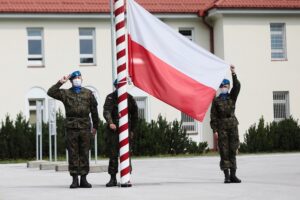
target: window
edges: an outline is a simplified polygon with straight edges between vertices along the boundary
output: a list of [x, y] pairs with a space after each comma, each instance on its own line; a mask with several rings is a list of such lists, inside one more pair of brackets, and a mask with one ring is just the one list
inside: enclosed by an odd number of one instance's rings
[[135, 100], [137, 104], [138, 108], [138, 117], [141, 119], [146, 119], [147, 117], [146, 100], [148, 99], [145, 97], [134, 97]]
[[28, 46], [28, 65], [31, 66], [42, 66], [43, 64], [43, 29], [41, 28], [27, 28]]
[[272, 60], [285, 60], [287, 59], [286, 52], [286, 45], [285, 28], [285, 24], [283, 23], [272, 23], [270, 24], [271, 36], [271, 56]]
[[182, 126], [184, 130], [185, 129], [187, 134], [196, 134], [197, 132], [197, 123], [193, 118], [189, 116], [184, 113], [181, 113]]
[[279, 121], [289, 117], [290, 116], [289, 109], [289, 92], [285, 91], [274, 91], [273, 94], [273, 103], [274, 115], [274, 119], [275, 121]]
[[184, 36], [188, 38], [189, 40], [193, 41], [194, 40], [193, 35], [193, 28], [179, 28], [179, 33], [180, 33]]
[[82, 65], [89, 64], [95, 64], [95, 29], [93, 28], [80, 28], [79, 30], [80, 48], [80, 64], [84, 64]]
[[41, 104], [41, 115], [42, 119], [41, 119], [43, 122], [44, 118], [43, 120], [44, 112], [44, 99], [29, 99], [29, 120], [30, 124], [36, 124], [37, 120], [37, 105], [39, 101]]

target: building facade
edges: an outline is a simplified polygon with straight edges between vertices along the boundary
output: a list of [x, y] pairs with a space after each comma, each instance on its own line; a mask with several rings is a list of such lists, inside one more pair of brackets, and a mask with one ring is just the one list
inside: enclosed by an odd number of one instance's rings
[[[242, 85], [241, 91], [237, 104], [236, 113], [240, 123], [240, 129], [241, 141], [246, 130], [262, 116], [268, 121], [283, 119], [292, 115], [296, 120], [300, 118], [300, 107], [298, 103], [300, 99], [300, 92], [296, 89], [300, 82], [298, 76], [300, 62], [297, 58], [297, 49], [300, 45], [300, 2], [289, 5], [266, 5], [257, 0], [255, 6], [251, 0], [246, 5], [238, 5], [235, 0], [219, 1], [210, 0], [198, 1], [186, 0], [163, 4], [164, 0], [157, 0], [151, 3], [141, 0], [138, 2], [171, 27], [202, 47], [213, 52], [218, 56], [226, 61], [235, 65], [237, 73]], [[110, 12], [108, 2], [101, 0], [83, 0], [76, 4], [70, 0], [69, 4], [63, 4], [59, 1], [53, 1], [52, 7], [46, 5], [43, 1], [31, 0], [20, 2], [5, 0], [6, 4], [0, 7], [0, 72], [2, 76], [1, 83], [2, 87], [0, 109], [0, 117], [1, 121], [7, 113], [12, 117], [21, 112], [33, 123], [35, 122], [37, 101], [42, 103], [43, 121], [48, 121], [48, 101], [47, 90], [63, 76], [80, 69], [83, 76], [83, 85], [93, 91], [98, 101], [101, 120], [105, 96], [113, 90], [112, 83], [114, 79], [111, 44], [112, 44]], [[176, 119], [182, 120], [187, 132], [192, 139], [198, 142], [207, 140], [209, 147], [213, 148], [213, 138], [209, 123], [210, 119], [209, 109], [203, 122], [198, 122], [186, 115], [149, 95], [130, 84], [129, 91], [137, 100], [140, 116], [149, 121], [157, 118], [159, 113], [169, 121]], [[62, 108], [62, 104], [57, 101], [56, 108]], [[63, 88], [67, 88], [71, 86], [68, 82]], [[27, 4], [23, 2], [32, 2]]]

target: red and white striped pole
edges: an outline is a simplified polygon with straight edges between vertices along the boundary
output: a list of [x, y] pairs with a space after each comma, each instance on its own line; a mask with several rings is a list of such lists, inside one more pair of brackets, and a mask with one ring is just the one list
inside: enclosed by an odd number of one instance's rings
[[125, 5], [124, 0], [114, 0], [115, 30], [116, 28], [116, 44], [117, 66], [118, 92], [118, 101], [119, 123], [119, 139], [120, 155], [121, 187], [131, 187], [130, 178], [130, 163], [129, 159], [130, 155], [129, 153], [128, 122], [128, 113], [127, 90], [127, 74], [126, 67], [127, 63], [126, 50], [126, 40], [125, 17]]

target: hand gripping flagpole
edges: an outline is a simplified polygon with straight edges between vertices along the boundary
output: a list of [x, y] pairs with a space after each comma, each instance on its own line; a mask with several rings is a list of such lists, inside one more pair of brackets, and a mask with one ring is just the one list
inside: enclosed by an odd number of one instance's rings
[[126, 45], [125, 14], [125, 5], [124, 0], [114, 0], [115, 30], [116, 28], [116, 47], [117, 63], [118, 95], [118, 101], [119, 123], [119, 141], [120, 155], [121, 187], [131, 187], [130, 178], [130, 168], [129, 156], [130, 158], [129, 150], [128, 127], [128, 113], [127, 90], [127, 78], [126, 80], [127, 74], [126, 67], [127, 63], [126, 50]]

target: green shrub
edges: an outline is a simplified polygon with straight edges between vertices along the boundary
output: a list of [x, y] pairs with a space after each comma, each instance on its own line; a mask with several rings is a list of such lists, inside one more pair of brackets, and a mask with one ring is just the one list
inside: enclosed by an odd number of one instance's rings
[[[176, 120], [172, 122], [167, 122], [167, 120], [160, 115], [156, 121], [152, 120], [149, 124], [144, 119], [139, 119], [134, 134], [134, 139], [131, 143], [131, 151], [133, 156], [145, 156], [164, 155], [168, 154], [172, 155], [185, 154], [201, 154], [207, 150], [207, 143], [205, 142], [197, 144], [188, 137], [185, 130], [182, 127], [182, 123]], [[13, 120], [7, 115], [4, 121], [1, 122], [0, 133], [0, 160], [7, 159], [35, 159], [36, 153], [36, 129], [35, 125], [30, 125], [28, 120], [21, 114], [17, 114], [16, 120]], [[56, 116], [57, 134], [57, 157], [64, 157], [66, 153], [65, 126], [65, 118], [60, 110], [59, 111]], [[97, 138], [97, 152], [99, 156], [105, 156], [109, 147], [106, 146], [106, 123], [100, 120]], [[43, 157], [44, 158], [49, 156], [49, 128], [48, 123], [43, 123], [42, 127]], [[91, 140], [91, 149], [93, 153], [95, 151], [94, 140]], [[54, 145], [52, 141], [52, 143], [52, 148]]]
[[254, 124], [248, 129], [244, 137], [244, 143], [241, 144], [240, 149], [241, 152], [264, 152], [285, 151], [300, 151], [300, 128], [297, 121], [291, 117], [287, 119], [277, 122], [273, 122], [269, 124], [265, 124], [263, 117], [259, 121], [258, 125]]

